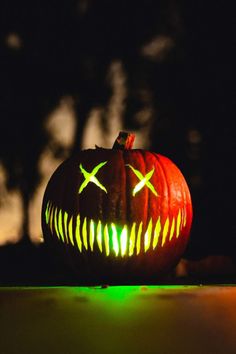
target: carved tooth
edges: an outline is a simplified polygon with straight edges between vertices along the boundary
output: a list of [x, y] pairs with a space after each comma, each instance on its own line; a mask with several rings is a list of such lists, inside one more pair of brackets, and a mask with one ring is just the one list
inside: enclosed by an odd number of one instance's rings
[[169, 228], [169, 217], [167, 217], [167, 218], [164, 225], [162, 239], [162, 245], [161, 245], [162, 247], [165, 243]]
[[80, 215], [78, 214], [76, 219], [76, 223], [75, 236], [77, 244], [78, 247], [80, 252], [82, 251], [82, 244], [80, 234]]
[[102, 251], [102, 227], [100, 219], [97, 226], [97, 240], [98, 246], [100, 250], [101, 253]]
[[183, 212], [183, 225], [185, 228], [187, 220], [186, 210], [184, 207]]
[[134, 252], [135, 243], [136, 235], [136, 225], [135, 221], [132, 225], [130, 237], [129, 248], [129, 256], [132, 256]]
[[159, 238], [161, 230], [161, 224], [160, 215], [156, 223], [156, 225], [154, 231], [153, 246], [153, 250], [155, 249], [158, 243]]
[[180, 233], [181, 218], [181, 211], [180, 208], [178, 214], [177, 218], [176, 233], [176, 238], [178, 238]]
[[68, 243], [68, 227], [67, 223], [68, 219], [68, 213], [66, 212], [64, 212], [64, 223], [65, 237], [66, 243]]
[[50, 210], [50, 221], [49, 219], [50, 224], [50, 228], [52, 235], [54, 233], [53, 230], [53, 222], [54, 210], [54, 206], [52, 206], [52, 208]]
[[173, 218], [171, 227], [169, 240], [171, 240], [173, 236], [175, 228], [175, 218]]
[[50, 201], [48, 201], [46, 207], [45, 212], [45, 216], [46, 224], [50, 223], [49, 222], [49, 212], [51, 205]]
[[119, 245], [117, 236], [117, 232], [116, 227], [114, 223], [111, 224], [112, 232], [112, 241], [113, 249], [116, 255], [117, 257], [119, 253]]
[[109, 248], [109, 235], [107, 223], [104, 228], [104, 239], [105, 247], [106, 255], [108, 256], [110, 251]]
[[62, 242], [65, 242], [63, 230], [62, 221], [62, 210], [60, 209], [59, 211], [58, 224], [59, 233], [61, 237]]
[[138, 256], [139, 252], [140, 254], [141, 242], [142, 228], [143, 222], [140, 222], [138, 230], [137, 238], [136, 247], [136, 253]]
[[83, 246], [84, 244], [85, 249], [88, 250], [87, 235], [87, 219], [85, 216], [82, 228]]
[[56, 207], [54, 215], [54, 229], [55, 227], [56, 234], [59, 240], [60, 240], [60, 237], [58, 229], [58, 219], [57, 221], [58, 217], [57, 215], [58, 213], [58, 208]]
[[152, 218], [151, 218], [147, 227], [144, 237], [144, 250], [145, 252], [149, 249], [151, 241], [152, 231]]
[[121, 251], [121, 255], [124, 256], [126, 252], [127, 246], [128, 232], [127, 225], [124, 225], [124, 226], [121, 233], [120, 240]]
[[73, 216], [71, 216], [69, 223], [68, 231], [69, 233], [69, 238], [72, 245], [74, 246], [73, 233]]
[[95, 227], [94, 222], [91, 218], [90, 223], [90, 229], [89, 240], [91, 251], [93, 251], [93, 248], [95, 236], [95, 232], [94, 227]]

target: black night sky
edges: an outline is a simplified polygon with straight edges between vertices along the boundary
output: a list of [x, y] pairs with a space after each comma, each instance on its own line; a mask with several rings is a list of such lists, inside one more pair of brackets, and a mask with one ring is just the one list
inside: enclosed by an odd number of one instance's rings
[[[55, 108], [62, 97], [72, 97], [78, 122], [75, 143], [71, 150], [75, 151], [80, 148], [86, 122], [90, 111], [95, 107], [106, 107], [111, 96], [111, 88], [107, 74], [109, 65], [114, 61], [120, 61], [126, 74], [126, 96], [123, 123], [126, 130], [141, 130], [146, 123], [137, 119], [137, 113], [147, 107], [152, 107], [150, 138], [150, 149], [170, 157], [180, 167], [190, 187], [193, 202], [194, 218], [190, 242], [185, 255], [186, 259], [199, 259], [211, 255], [224, 255], [236, 260], [235, 191], [235, 116], [235, 92], [234, 85], [235, 53], [234, 12], [227, 3], [198, 1], [132, 1], [84, 0], [50, 1], [2, 0], [0, 7], [0, 112], [1, 119], [0, 140], [0, 161], [8, 173], [7, 187], [10, 191], [16, 187], [21, 191], [26, 211], [39, 179], [37, 168], [38, 158], [48, 138], [43, 128], [46, 117]], [[48, 281], [48, 267], [52, 266], [43, 245], [33, 247], [28, 238], [28, 217], [25, 211], [23, 239], [16, 245], [5, 245], [0, 248], [0, 283], [42, 281]], [[161, 39], [156, 55], [142, 55], [142, 48], [156, 38]], [[107, 130], [107, 119], [105, 109], [103, 129]]]

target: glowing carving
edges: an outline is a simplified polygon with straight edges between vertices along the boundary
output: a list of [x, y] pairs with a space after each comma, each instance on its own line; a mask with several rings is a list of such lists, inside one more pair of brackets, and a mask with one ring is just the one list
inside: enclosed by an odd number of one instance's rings
[[131, 229], [130, 237], [129, 252], [129, 256], [132, 256], [134, 252], [135, 243], [136, 233], [135, 234], [136, 228], [136, 223], [134, 222]]
[[159, 238], [161, 230], [161, 224], [160, 215], [156, 224], [154, 231], [153, 244], [153, 249], [155, 249], [158, 243]]
[[141, 243], [142, 227], [143, 223], [142, 221], [139, 225], [137, 237], [136, 250], [136, 251], [137, 256], [140, 252], [141, 247]]
[[85, 216], [82, 228], [82, 231], [83, 243], [86, 250], [88, 249], [87, 236], [87, 219]]
[[52, 206], [52, 208], [50, 210], [50, 229], [52, 233], [53, 231], [53, 220], [54, 210], [54, 206]]
[[116, 255], [117, 257], [119, 253], [119, 245], [117, 236], [117, 232], [116, 227], [114, 223], [111, 224], [112, 232], [112, 239], [113, 249]]
[[108, 256], [110, 252], [109, 247], [109, 235], [107, 223], [104, 228], [104, 235], [105, 251], [107, 256]]
[[124, 256], [126, 252], [127, 245], [127, 241], [128, 235], [127, 225], [124, 225], [123, 229], [122, 230], [120, 238], [121, 248], [121, 255]]
[[175, 226], [175, 218], [173, 218], [171, 227], [169, 240], [171, 241], [172, 238], [174, 234]]
[[68, 243], [68, 231], [67, 227], [68, 213], [66, 212], [64, 212], [64, 225], [65, 235], [66, 243]]
[[131, 257], [139, 254], [143, 252], [148, 252], [151, 248], [155, 251], [162, 234], [161, 245], [162, 247], [166, 242], [170, 242], [174, 237], [178, 238], [184, 225], [186, 211], [183, 209], [179, 209], [177, 216], [171, 220], [167, 217], [162, 228], [160, 215], [155, 223], [152, 218], [150, 218], [145, 229], [144, 229], [142, 220], [138, 225], [135, 221], [129, 227], [126, 223], [122, 228], [114, 223], [107, 223], [103, 226], [101, 220], [95, 221], [86, 217], [81, 221], [80, 215], [75, 216], [71, 215], [49, 202], [48, 201], [45, 212], [45, 220], [51, 232], [62, 242], [73, 246], [77, 246], [79, 251], [82, 252], [82, 248], [87, 251], [97, 251], [94, 247], [96, 241], [99, 251], [107, 256], [111, 254], [122, 257], [127, 256]]
[[45, 212], [45, 216], [46, 222], [48, 225], [49, 219], [49, 212], [50, 202], [48, 202], [46, 206]]
[[101, 167], [105, 165], [107, 162], [108, 161], [103, 161], [105, 162], [102, 162], [93, 168], [92, 172], [87, 172], [83, 167], [81, 163], [79, 167], [85, 179], [81, 185], [78, 193], [80, 194], [88, 184], [90, 182], [91, 182], [95, 184], [100, 188], [107, 193], [107, 191], [105, 187], [101, 184], [95, 176]]
[[181, 211], [179, 210], [177, 218], [176, 233], [176, 237], [178, 238], [180, 232], [181, 220]]
[[58, 227], [61, 238], [64, 243], [64, 237], [62, 223], [62, 212], [61, 208], [59, 212], [58, 223]]
[[134, 188], [132, 194], [134, 197], [138, 191], [139, 192], [144, 186], [145, 186], [149, 188], [155, 196], [158, 196], [158, 194], [155, 189], [154, 187], [149, 180], [150, 180], [153, 174], [155, 169], [154, 168], [150, 171], [149, 171], [144, 177], [142, 173], [129, 164], [125, 165], [129, 167], [131, 167], [130, 168], [138, 178], [140, 181]]
[[93, 247], [95, 238], [94, 222], [91, 218], [90, 225], [90, 229], [89, 240], [91, 251], [93, 251]]
[[76, 223], [75, 236], [78, 248], [79, 248], [80, 252], [82, 251], [82, 244], [80, 234], [80, 215], [78, 215], [76, 219]]
[[54, 225], [56, 233], [56, 234], [59, 240], [60, 240], [60, 236], [58, 228], [57, 219], [58, 208], [56, 206], [54, 217]]
[[101, 221], [99, 221], [97, 227], [97, 240], [98, 246], [100, 250], [101, 253], [102, 251], [102, 226]]
[[144, 236], [144, 250], [145, 252], [149, 249], [151, 241], [152, 231], [152, 218], [151, 218], [148, 225], [147, 229]]
[[166, 238], [168, 233], [169, 227], [169, 219], [168, 216], [165, 222], [163, 230], [162, 242], [161, 246], [162, 245], [163, 247], [166, 241]]
[[73, 216], [71, 216], [68, 229], [69, 237], [69, 239], [72, 245], [74, 246], [73, 233]]

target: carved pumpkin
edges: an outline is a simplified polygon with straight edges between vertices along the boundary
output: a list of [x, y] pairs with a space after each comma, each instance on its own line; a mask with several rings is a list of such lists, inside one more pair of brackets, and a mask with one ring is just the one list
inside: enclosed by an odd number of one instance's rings
[[54, 173], [49, 182], [44, 195], [42, 210], [42, 227], [45, 240], [53, 247], [62, 251], [77, 271], [78, 279], [94, 282], [120, 282], [118, 283], [153, 281], [170, 270], [177, 263], [184, 251], [188, 240], [192, 218], [192, 208], [189, 190], [183, 176], [177, 167], [168, 158], [152, 152], [131, 148], [135, 135], [121, 132], [112, 149], [95, 148], [82, 151], [62, 163]]

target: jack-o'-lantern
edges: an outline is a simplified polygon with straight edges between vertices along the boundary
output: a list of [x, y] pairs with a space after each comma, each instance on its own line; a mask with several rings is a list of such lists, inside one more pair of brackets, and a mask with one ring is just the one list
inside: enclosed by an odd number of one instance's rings
[[167, 272], [176, 264], [184, 252], [189, 236], [192, 218], [192, 209], [190, 193], [184, 178], [179, 169], [167, 157], [151, 152], [138, 149], [131, 149], [135, 135], [121, 132], [112, 149], [99, 148], [86, 150], [79, 152], [62, 163], [52, 175], [45, 192], [42, 209], [42, 227], [45, 240], [51, 245], [54, 250], [58, 249], [64, 253], [67, 260], [72, 264], [78, 275], [78, 280], [84, 280], [89, 282], [120, 283], [154, 281]]

